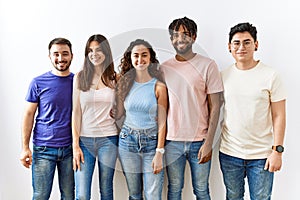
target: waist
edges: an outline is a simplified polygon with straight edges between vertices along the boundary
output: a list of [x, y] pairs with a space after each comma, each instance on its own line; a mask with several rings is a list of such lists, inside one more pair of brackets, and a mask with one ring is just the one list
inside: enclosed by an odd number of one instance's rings
[[155, 132], [157, 133], [158, 129], [157, 126], [152, 127], [150, 128], [142, 129], [138, 129], [127, 126], [129, 125], [124, 124], [122, 128], [123, 129], [128, 133], [131, 134], [143, 134], [147, 135], [152, 133]]

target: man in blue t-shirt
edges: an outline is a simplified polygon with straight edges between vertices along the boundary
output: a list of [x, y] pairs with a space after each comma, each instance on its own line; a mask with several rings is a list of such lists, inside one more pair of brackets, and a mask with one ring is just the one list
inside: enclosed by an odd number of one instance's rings
[[[50, 60], [53, 66], [52, 70], [34, 78], [30, 84], [26, 98], [26, 104], [22, 127], [22, 151], [20, 159], [21, 163], [28, 169], [32, 164], [32, 173], [33, 199], [46, 200], [50, 197], [56, 166], [57, 167], [59, 184], [61, 195], [61, 199], [70, 200], [74, 200], [74, 178], [72, 166], [72, 140], [71, 125], [72, 99], [73, 73], [71, 73], [69, 68], [73, 57], [72, 48], [70, 41], [64, 38], [55, 38], [50, 42], [48, 47]], [[31, 132], [33, 132], [33, 153], [28, 145], [31, 137]]]

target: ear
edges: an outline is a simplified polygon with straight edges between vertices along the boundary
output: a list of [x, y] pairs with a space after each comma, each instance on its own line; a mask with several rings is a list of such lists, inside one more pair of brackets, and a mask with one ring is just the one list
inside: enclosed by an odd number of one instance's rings
[[196, 40], [196, 35], [194, 35], [196, 34], [192, 35], [192, 39], [194, 43]]
[[255, 51], [259, 50], [258, 49], [258, 45], [259, 47], [258, 42], [257, 40], [254, 44], [255, 44]]
[[231, 45], [232, 44], [228, 43], [228, 48], [230, 54], [231, 52]]

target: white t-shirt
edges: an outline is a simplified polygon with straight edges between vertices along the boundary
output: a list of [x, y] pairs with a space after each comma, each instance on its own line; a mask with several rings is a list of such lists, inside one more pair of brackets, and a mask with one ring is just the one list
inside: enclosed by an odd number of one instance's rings
[[169, 109], [167, 123], [168, 128], [167, 135], [167, 140], [182, 141], [201, 141], [206, 138], [208, 126], [208, 117], [209, 117], [207, 101], [207, 94], [211, 94], [221, 92], [223, 91], [223, 87], [220, 73], [216, 64], [212, 59], [197, 54], [190, 60], [183, 62], [178, 61], [174, 58], [170, 59], [162, 64], [162, 70], [164, 74], [168, 90], [169, 100]]
[[224, 88], [224, 98], [225, 102], [224, 107], [224, 120], [222, 125], [222, 129], [220, 151], [226, 154], [243, 159], [261, 159], [265, 158], [271, 153], [271, 149], [273, 142], [272, 126], [271, 107], [271, 102], [277, 102], [286, 99], [286, 93], [281, 80], [277, 72], [273, 69], [259, 62], [255, 67], [249, 70], [240, 70], [234, 65], [233, 65], [221, 72], [222, 76]]

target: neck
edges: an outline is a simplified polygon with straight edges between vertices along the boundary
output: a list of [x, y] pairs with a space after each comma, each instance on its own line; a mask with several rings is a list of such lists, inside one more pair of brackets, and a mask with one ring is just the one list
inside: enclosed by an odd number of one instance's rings
[[136, 70], [136, 74], [135, 81], [140, 83], [144, 83], [150, 81], [152, 78], [148, 72], [148, 70], [142, 71], [140, 71]]
[[259, 61], [255, 61], [254, 59], [246, 62], [238, 62], [236, 63], [236, 67], [241, 70], [247, 70], [251, 69], [255, 67]]
[[192, 50], [184, 54], [179, 54], [177, 53], [175, 57], [176, 59], [177, 60], [183, 62], [183, 61], [187, 61], [193, 58], [196, 54], [196, 52], [195, 54]]
[[95, 75], [100, 76], [102, 76], [102, 74], [104, 70], [103, 71], [103, 66], [101, 65], [96, 65], [98, 66], [94, 66], [95, 68], [95, 72], [94, 70]]
[[69, 70], [65, 71], [52, 70], [51, 72], [55, 75], [58, 76], [65, 77], [63, 76], [67, 76], [71, 73], [70, 72]]

